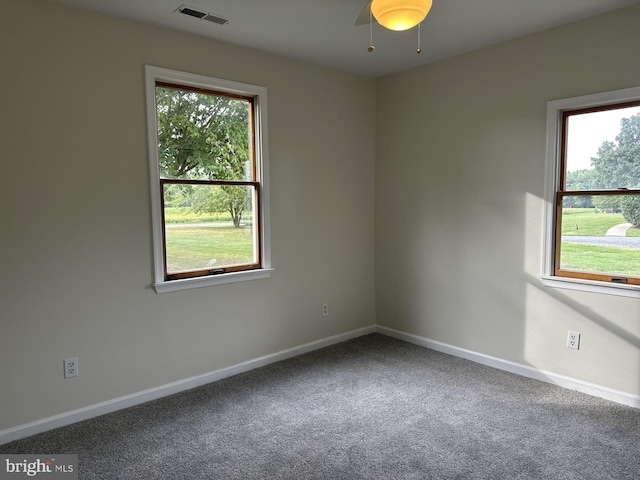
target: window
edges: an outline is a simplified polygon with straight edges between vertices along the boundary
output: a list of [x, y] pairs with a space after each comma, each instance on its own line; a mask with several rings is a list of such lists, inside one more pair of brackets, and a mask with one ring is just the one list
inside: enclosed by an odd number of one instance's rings
[[544, 279], [554, 286], [572, 288], [631, 296], [640, 296], [640, 87], [612, 92], [549, 102], [548, 109], [547, 198]]
[[169, 291], [269, 277], [270, 273], [266, 139], [266, 89], [256, 86], [147, 66], [146, 77], [154, 248], [155, 288], [158, 293]]

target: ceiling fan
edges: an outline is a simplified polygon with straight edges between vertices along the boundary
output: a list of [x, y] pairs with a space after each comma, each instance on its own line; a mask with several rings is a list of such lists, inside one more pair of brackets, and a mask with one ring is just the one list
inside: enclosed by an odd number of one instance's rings
[[387, 29], [397, 31], [403, 31], [418, 26], [418, 43], [416, 52], [421, 54], [421, 35], [420, 26], [422, 22], [431, 9], [433, 0], [370, 0], [365, 6], [357, 18], [355, 24], [356, 26], [360, 25], [369, 24], [370, 28], [370, 46], [367, 48], [370, 53], [375, 51], [375, 47], [373, 43], [373, 24], [374, 20]]
[[355, 24], [356, 26], [361, 25], [370, 24], [375, 20], [384, 27], [391, 30], [398, 31], [408, 30], [421, 23], [429, 12], [432, 6], [432, 0], [370, 0], [365, 6], [357, 18]]

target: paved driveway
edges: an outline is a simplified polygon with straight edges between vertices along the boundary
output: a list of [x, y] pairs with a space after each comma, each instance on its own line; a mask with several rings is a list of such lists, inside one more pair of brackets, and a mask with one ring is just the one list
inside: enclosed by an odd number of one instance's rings
[[602, 246], [625, 248], [640, 249], [640, 237], [616, 237], [610, 236], [606, 237], [584, 236], [562, 236], [562, 242], [588, 244]]

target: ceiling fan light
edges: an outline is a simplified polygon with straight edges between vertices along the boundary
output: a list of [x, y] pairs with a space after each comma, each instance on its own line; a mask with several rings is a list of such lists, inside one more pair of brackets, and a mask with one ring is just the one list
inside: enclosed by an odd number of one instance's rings
[[422, 22], [432, 7], [432, 0], [373, 0], [371, 4], [371, 11], [376, 20], [383, 26], [388, 29], [396, 31], [401, 31], [410, 29]]

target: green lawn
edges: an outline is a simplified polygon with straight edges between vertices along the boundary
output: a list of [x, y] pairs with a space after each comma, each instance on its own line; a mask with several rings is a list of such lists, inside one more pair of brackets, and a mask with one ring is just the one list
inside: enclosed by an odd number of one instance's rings
[[640, 250], [633, 249], [615, 248], [590, 245], [578, 244], [563, 242], [561, 246], [561, 268], [586, 272], [602, 273], [618, 275], [631, 275], [636, 276], [640, 275]]
[[174, 227], [169, 226], [166, 230], [166, 250], [168, 271], [173, 272], [203, 268], [213, 268], [237, 264], [253, 263], [253, 234], [251, 226], [238, 228], [222, 226], [200, 227]]
[[[561, 246], [561, 268], [565, 269], [589, 272], [636, 276], [640, 275], [640, 250], [623, 248], [607, 247], [563, 242]], [[594, 209], [565, 208], [562, 214], [562, 236], [605, 236], [608, 229], [618, 224], [627, 223], [621, 213], [610, 213], [598, 212]], [[640, 228], [630, 228], [625, 236], [636, 237], [640, 236]]]
[[[605, 236], [608, 229], [618, 224], [627, 223], [621, 213], [611, 213], [597, 212], [592, 208], [564, 208], [562, 216], [562, 236]], [[634, 237], [640, 236], [640, 229], [636, 228], [632, 228], [627, 231], [627, 236]]]

